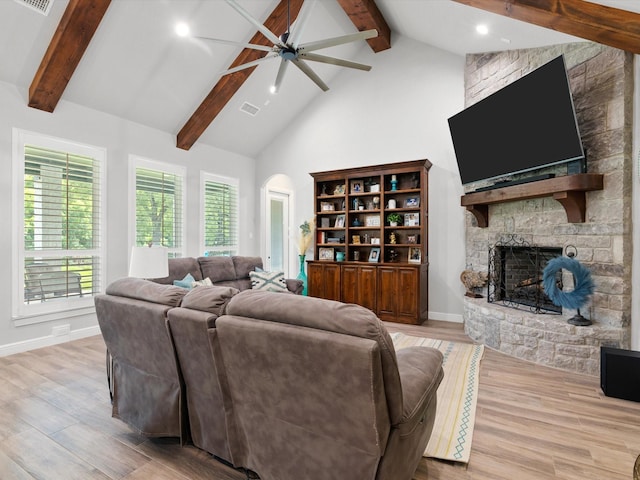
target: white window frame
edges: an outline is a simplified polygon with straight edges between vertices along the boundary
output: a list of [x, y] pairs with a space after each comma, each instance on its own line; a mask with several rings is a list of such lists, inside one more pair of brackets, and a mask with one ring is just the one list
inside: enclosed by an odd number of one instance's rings
[[[24, 244], [25, 229], [24, 224], [24, 189], [25, 145], [33, 145], [51, 150], [62, 151], [93, 158], [99, 164], [100, 176], [98, 180], [100, 190], [99, 199], [100, 204], [98, 248], [89, 250], [83, 250], [84, 254], [99, 257], [100, 269], [98, 276], [99, 290], [103, 291], [105, 287], [106, 271], [106, 234], [107, 229], [106, 180], [106, 148], [76, 142], [72, 140], [64, 139], [19, 129], [13, 127], [12, 134], [13, 152], [12, 156], [13, 210], [12, 228], [14, 236], [12, 244], [12, 276], [13, 280], [12, 295], [12, 319], [15, 326], [34, 324], [57, 319], [95, 313], [94, 295], [84, 295], [80, 297], [62, 298], [49, 302], [24, 303], [24, 264], [27, 253]], [[48, 251], [44, 257], [67, 251], [57, 252]]]
[[129, 255], [136, 242], [136, 169], [141, 168], [158, 171], [178, 176], [182, 178], [182, 193], [181, 197], [182, 207], [182, 217], [181, 228], [180, 247], [169, 248], [169, 256], [184, 257], [186, 245], [186, 221], [187, 215], [186, 192], [187, 187], [186, 168], [178, 165], [154, 160], [135, 155], [130, 155], [129, 158], [129, 247]]
[[205, 243], [206, 222], [205, 213], [205, 186], [206, 182], [214, 182], [227, 184], [235, 187], [237, 191], [236, 212], [235, 211], [236, 223], [235, 253], [232, 255], [239, 255], [240, 219], [239, 213], [240, 191], [240, 183], [238, 178], [228, 177], [201, 171], [200, 174], [200, 235], [199, 248], [202, 256], [206, 251], [215, 250], [215, 247], [208, 247]]

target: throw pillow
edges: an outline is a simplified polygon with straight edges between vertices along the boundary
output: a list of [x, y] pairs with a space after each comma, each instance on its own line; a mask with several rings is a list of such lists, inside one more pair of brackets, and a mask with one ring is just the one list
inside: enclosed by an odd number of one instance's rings
[[193, 281], [192, 283], [192, 287], [205, 286], [213, 286], [213, 284], [210, 278], [208, 277], [200, 281]]
[[249, 272], [251, 281], [252, 289], [279, 292], [287, 292], [287, 287], [283, 272], [266, 272]]
[[187, 274], [183, 279], [179, 280], [175, 280], [173, 281], [173, 285], [188, 289], [191, 289], [195, 280], [195, 278], [189, 273], [187, 273]]

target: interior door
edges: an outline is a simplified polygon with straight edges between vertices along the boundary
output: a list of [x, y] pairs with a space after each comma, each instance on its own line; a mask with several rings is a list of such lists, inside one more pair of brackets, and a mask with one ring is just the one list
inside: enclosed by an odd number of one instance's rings
[[289, 208], [289, 193], [272, 190], [268, 190], [266, 203], [267, 207], [266, 224], [267, 228], [266, 237], [266, 257], [265, 268], [269, 271], [282, 271], [289, 276], [289, 219], [290, 215]]

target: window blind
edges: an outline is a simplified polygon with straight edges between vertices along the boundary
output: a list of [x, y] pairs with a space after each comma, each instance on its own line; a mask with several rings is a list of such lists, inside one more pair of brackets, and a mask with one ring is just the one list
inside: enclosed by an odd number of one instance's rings
[[100, 161], [93, 158], [26, 144], [24, 150], [24, 261], [23, 265], [24, 283], [24, 303], [47, 302], [56, 299], [94, 295], [100, 291], [101, 266], [100, 245], [101, 231], [100, 216], [101, 204]]
[[180, 256], [182, 248], [183, 229], [183, 181], [182, 176], [162, 171], [138, 167], [136, 171], [136, 245], [141, 246], [151, 244], [164, 246], [168, 248], [170, 257]]
[[238, 251], [238, 185], [233, 183], [215, 180], [204, 180], [204, 245], [208, 255], [236, 255]]

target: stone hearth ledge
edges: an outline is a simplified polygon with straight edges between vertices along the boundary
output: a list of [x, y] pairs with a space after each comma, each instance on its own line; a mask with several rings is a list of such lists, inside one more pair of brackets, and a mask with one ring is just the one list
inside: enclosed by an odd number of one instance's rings
[[566, 323], [572, 314], [555, 315], [549, 314], [538, 314], [493, 303], [488, 303], [486, 298], [473, 299], [465, 296], [463, 317], [465, 333], [473, 340], [493, 349], [511, 356], [554, 368], [596, 376], [600, 375], [600, 346], [623, 348], [629, 344], [628, 329], [601, 325], [596, 320], [591, 326], [579, 327]]

